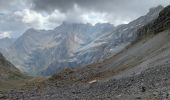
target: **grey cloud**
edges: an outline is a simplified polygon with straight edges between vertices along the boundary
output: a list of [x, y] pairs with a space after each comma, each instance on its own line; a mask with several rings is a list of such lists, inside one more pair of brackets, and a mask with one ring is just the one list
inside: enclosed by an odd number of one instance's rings
[[0, 9], [4, 9], [10, 6], [13, 1], [11, 3], [10, 1], [12, 0], [0, 0]]
[[59, 9], [62, 12], [66, 12], [73, 8], [75, 4], [76, 4], [82, 8], [89, 10], [92, 10], [104, 12], [114, 12], [118, 13], [125, 12], [127, 13], [132, 12], [139, 13], [144, 12], [150, 8], [154, 6], [161, 5], [159, 4], [165, 5], [170, 4], [170, 1], [168, 0], [135, 0], [32, 0], [33, 4], [34, 4], [33, 8], [36, 10], [41, 11], [45, 11], [49, 12], [55, 10], [55, 9]]
[[11, 12], [23, 9], [23, 8], [27, 8], [31, 7], [31, 2], [27, 2], [30, 0], [0, 0], [0, 11], [4, 13], [8, 13]]
[[[66, 13], [74, 12], [74, 6], [76, 5], [80, 7], [84, 11], [89, 12], [87, 11], [101, 12], [110, 14], [108, 20], [114, 24], [115, 21], [112, 20], [117, 19], [126, 21], [130, 21], [135, 19], [140, 16], [144, 15], [150, 9], [148, 8], [154, 7], [159, 5], [163, 5], [165, 6], [169, 4], [170, 4], [170, 1], [168, 0], [32, 0], [33, 6], [34, 4], [33, 9], [37, 11], [41, 11], [49, 13], [53, 12], [56, 9], [60, 10], [61, 12]], [[68, 16], [68, 19], [73, 19], [76, 20], [76, 17], [79, 20], [76, 16], [80, 16], [77, 14], [72, 15]], [[75, 19], [74, 18], [75, 16]]]
[[45, 11], [52, 11], [56, 9], [58, 9], [63, 12], [65, 12], [73, 8], [75, 4], [76, 4], [81, 7], [86, 9], [91, 10], [89, 9], [95, 10], [97, 9], [103, 11], [110, 10], [116, 8], [122, 3], [122, 1], [125, 3], [129, 1], [127, 0], [42, 0], [44, 1], [40, 0], [32, 0], [32, 1], [34, 5], [34, 9], [40, 11], [44, 10]]
[[12, 35], [13, 36], [18, 36], [22, 33], [27, 29], [27, 26], [22, 22], [20, 18], [19, 18], [13, 14], [1, 14], [0, 17], [0, 32], [12, 32], [11, 36]]
[[[27, 9], [32, 10], [40, 14], [45, 14], [49, 15], [54, 13], [56, 9], [57, 10], [64, 16], [64, 18], [60, 18], [63, 17], [59, 14], [57, 14], [49, 18], [49, 20], [45, 19], [48, 21], [46, 25], [43, 24], [45, 28], [47, 26], [49, 27], [61, 24], [63, 22], [61, 21], [78, 22], [84, 22], [83, 18], [82, 20], [82, 15], [85, 14], [91, 14], [88, 12], [101, 13], [106, 13], [106, 15], [104, 19], [105, 20], [112, 23], [117, 25], [122, 23], [131, 21], [140, 16], [144, 15], [149, 9], [150, 8], [161, 4], [162, 5], [166, 6], [166, 5], [170, 4], [170, 0], [0, 0], [0, 32], [12, 31], [10, 32], [12, 32], [14, 36], [19, 35], [25, 31], [27, 29], [34, 26], [36, 24], [32, 23], [28, 24], [23, 22], [21, 17], [15, 16], [14, 12], [17, 11], [23, 12], [23, 9]], [[78, 11], [76, 11], [75, 6], [76, 4], [78, 7]], [[96, 16], [100, 16], [100, 13], [99, 15]]]

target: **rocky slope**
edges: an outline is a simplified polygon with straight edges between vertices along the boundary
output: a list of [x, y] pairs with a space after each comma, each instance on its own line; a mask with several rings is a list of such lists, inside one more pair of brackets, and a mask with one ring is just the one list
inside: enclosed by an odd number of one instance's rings
[[[170, 31], [169, 24], [164, 24], [168, 22], [170, 17], [169, 14], [170, 5], [163, 10], [159, 14], [158, 18], [149, 23], [149, 27], [145, 26], [141, 27], [138, 32], [139, 32], [137, 36], [139, 40], [137, 40], [116, 55], [99, 63], [89, 65], [85, 67], [73, 69], [68, 69], [68, 68], [61, 72], [53, 76], [48, 80], [43, 82], [43, 83], [36, 87], [31, 90], [26, 90], [12, 91], [8, 93], [10, 99], [15, 100], [19, 99], [30, 100], [38, 100], [42, 99], [51, 100], [88, 100], [86, 99], [93, 100], [170, 100], [170, 72], [169, 74], [170, 68]], [[146, 29], [151, 30], [151, 31], [146, 31]], [[163, 21], [165, 23], [159, 23]], [[164, 27], [158, 27], [162, 25]], [[153, 32], [152, 30], [157, 30]]]
[[14, 91], [14, 90], [8, 93], [9, 97], [8, 98], [12, 100], [16, 100], [20, 99], [27, 100], [39, 100], [43, 99], [48, 100], [169, 100], [170, 98], [170, 88], [169, 84], [170, 80], [169, 81], [170, 73], [169, 75], [170, 68], [169, 63], [166, 64], [162, 66], [159, 66], [152, 68], [149, 69], [139, 75], [131, 77], [119, 79], [110, 79], [109, 81], [105, 81], [97, 80], [98, 81], [93, 83], [79, 82], [74, 82], [74, 84], [63, 84], [63, 82], [69, 82], [67, 81], [63, 81], [58, 80], [47, 82], [48, 85], [46, 86], [35, 88], [32, 90], [23, 90]]

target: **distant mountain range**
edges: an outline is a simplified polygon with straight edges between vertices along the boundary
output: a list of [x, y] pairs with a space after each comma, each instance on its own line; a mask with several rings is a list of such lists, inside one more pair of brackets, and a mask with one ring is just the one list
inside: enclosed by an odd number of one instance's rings
[[[11, 61], [13, 63], [17, 66], [24, 71], [25, 71], [32, 74], [39, 72], [46, 69], [52, 63], [57, 61], [60, 62], [66, 61], [73, 56], [74, 56], [75, 51], [90, 43], [91, 42], [98, 36], [112, 32], [114, 28], [114, 26], [110, 24], [97, 24], [93, 26], [89, 24], [79, 24], [63, 23], [63, 24], [53, 30], [46, 31], [44, 30], [39, 30], [29, 29], [10, 46], [7, 51], [7, 56]], [[68, 67], [63, 65], [62, 67]]]
[[115, 55], [129, 45], [133, 41], [137, 38], [138, 34], [138, 29], [151, 22], [158, 17], [159, 13], [163, 8], [161, 5], [155, 8], [151, 8], [149, 12], [145, 15], [133, 21], [128, 24], [120, 25], [116, 27], [108, 23], [102, 24], [97, 24], [93, 26], [89, 24], [73, 23], [67, 23], [65, 22], [61, 25], [57, 27], [53, 30], [41, 30], [29, 29], [11, 45], [6, 47], [9, 48], [5, 50], [4, 55], [14, 64], [23, 71], [33, 75], [51, 75], [58, 72], [66, 67], [79, 67], [83, 66], [107, 59]]

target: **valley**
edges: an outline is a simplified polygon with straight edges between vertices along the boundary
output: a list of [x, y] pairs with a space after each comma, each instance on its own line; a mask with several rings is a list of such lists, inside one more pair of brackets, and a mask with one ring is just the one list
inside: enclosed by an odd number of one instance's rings
[[41, 30], [29, 29], [10, 46], [4, 50], [4, 56], [18, 68], [28, 74], [36, 76], [49, 76], [61, 71], [65, 68], [70, 67], [68, 68], [73, 68], [81, 66], [85, 66], [91, 64], [102, 61], [113, 56], [121, 51], [133, 41], [136, 39], [137, 34], [137, 30], [156, 18], [158, 17], [159, 13], [163, 8], [162, 6], [157, 6], [159, 7], [151, 8], [146, 15], [140, 17], [133, 21], [128, 24], [120, 25], [116, 27], [111, 24], [107, 23], [100, 24], [100, 23], [93, 26], [91, 24], [71, 23], [64, 22], [53, 30]]
[[89, 24], [71, 23], [64, 22], [53, 30], [42, 30], [30, 29], [13, 42], [9, 42], [7, 46], [2, 45], [0, 50], [4, 55], [0, 54], [0, 100], [75, 100], [170, 100], [170, 20], [170, 6], [165, 7], [161, 6], [150, 9], [148, 13], [127, 24], [124, 24], [117, 26], [107, 23], [93, 25]]

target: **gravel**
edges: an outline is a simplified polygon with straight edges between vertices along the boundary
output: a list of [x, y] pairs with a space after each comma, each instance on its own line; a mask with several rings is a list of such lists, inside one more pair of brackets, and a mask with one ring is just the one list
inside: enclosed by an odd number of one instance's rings
[[[94, 83], [91, 84], [82, 82], [75, 82], [68, 84], [62, 84], [58, 81], [57, 80], [49, 81], [46, 82], [47, 86], [43, 89], [39, 89], [36, 87], [32, 89], [28, 90], [27, 89], [23, 90], [13, 90], [8, 93], [8, 98], [11, 100], [169, 100], [170, 98], [170, 78], [169, 80], [170, 74], [170, 64], [166, 64], [166, 65], [159, 66], [152, 68], [148, 69], [140, 74], [132, 77], [125, 78], [119, 79], [115, 79], [113, 78], [107, 81], [98, 81]], [[3, 100], [4, 96], [0, 94], [0, 98]]]

